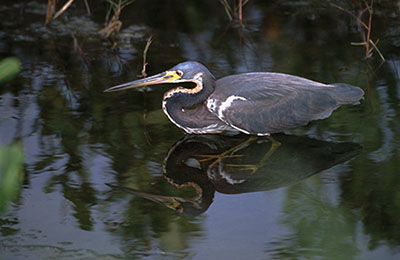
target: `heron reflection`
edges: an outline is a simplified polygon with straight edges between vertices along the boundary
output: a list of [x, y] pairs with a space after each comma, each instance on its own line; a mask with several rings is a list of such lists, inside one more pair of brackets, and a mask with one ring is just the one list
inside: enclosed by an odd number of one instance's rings
[[164, 177], [169, 183], [177, 188], [192, 187], [196, 190], [196, 195], [191, 197], [174, 196], [157, 193], [156, 191], [146, 192], [111, 184], [106, 184], [115, 189], [119, 190], [160, 203], [182, 215], [195, 216], [205, 212], [212, 203], [215, 192], [226, 194], [237, 194], [270, 190], [293, 184], [333, 166], [347, 161], [361, 152], [361, 146], [354, 143], [337, 143], [322, 141], [306, 137], [292, 136], [280, 134], [270, 138], [250, 137], [243, 135], [229, 136], [207, 135], [187, 135], [170, 148], [163, 165]]

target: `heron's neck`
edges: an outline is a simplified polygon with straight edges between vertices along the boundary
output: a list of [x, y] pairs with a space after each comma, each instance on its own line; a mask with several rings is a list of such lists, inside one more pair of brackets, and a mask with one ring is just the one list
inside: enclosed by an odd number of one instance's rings
[[201, 81], [196, 82], [196, 87], [192, 89], [185, 89], [181, 87], [169, 91], [164, 95], [163, 108], [164, 112], [173, 123], [184, 130], [189, 133], [192, 131], [198, 131], [192, 129], [201, 129], [206, 128], [209, 126], [217, 124], [219, 120], [212, 115], [203, 104], [214, 90], [215, 80], [210, 80], [209, 82]]

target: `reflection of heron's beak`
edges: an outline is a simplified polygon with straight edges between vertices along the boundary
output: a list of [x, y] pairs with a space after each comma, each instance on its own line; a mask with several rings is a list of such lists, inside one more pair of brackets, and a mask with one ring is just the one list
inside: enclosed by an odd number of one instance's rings
[[107, 89], [103, 92], [110, 92], [124, 90], [132, 88], [136, 88], [141, 87], [153, 85], [167, 83], [173, 83], [180, 80], [180, 75], [178, 75], [176, 71], [166, 71], [149, 77], [137, 80], [119, 85]]
[[125, 187], [113, 185], [108, 183], [106, 183], [106, 185], [114, 189], [116, 189], [132, 194], [141, 198], [147, 199], [163, 205], [173, 210], [179, 212], [177, 213], [182, 214], [183, 212], [182, 202], [186, 201], [185, 200], [185, 199], [177, 197], [169, 196], [158, 195], [140, 191]]

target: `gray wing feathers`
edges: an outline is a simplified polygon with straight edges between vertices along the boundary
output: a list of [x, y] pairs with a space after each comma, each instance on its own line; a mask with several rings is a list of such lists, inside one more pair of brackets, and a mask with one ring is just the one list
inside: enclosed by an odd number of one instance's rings
[[275, 133], [306, 124], [310, 121], [329, 117], [333, 110], [343, 104], [349, 104], [357, 102], [363, 95], [363, 91], [356, 87], [345, 84], [337, 84], [327, 85], [302, 78], [278, 73], [249, 73], [245, 74], [229, 76], [218, 80], [216, 89], [209, 99], [220, 101], [214, 103], [214, 107], [208, 109], [223, 121], [236, 128], [243, 130], [252, 134], [258, 134]]

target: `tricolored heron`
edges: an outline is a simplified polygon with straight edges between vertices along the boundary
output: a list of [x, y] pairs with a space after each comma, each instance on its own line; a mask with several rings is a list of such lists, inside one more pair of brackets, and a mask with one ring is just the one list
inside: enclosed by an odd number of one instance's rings
[[207, 68], [198, 62], [189, 61], [181, 63], [166, 71], [150, 77], [122, 84], [105, 90], [105, 92], [117, 91], [132, 88], [169, 83], [183, 83], [190, 82], [195, 84], [195, 88], [184, 88], [180, 86], [165, 93], [163, 99], [162, 107], [164, 112], [172, 122], [189, 134], [219, 133], [225, 130], [237, 130], [247, 134], [262, 136], [305, 125], [310, 121], [329, 117], [333, 110], [344, 104], [356, 104], [363, 96], [364, 92], [359, 88], [351, 85], [339, 83], [331, 84], [325, 84], [299, 77], [280, 73], [264, 72], [243, 73], [229, 76], [216, 80]]

